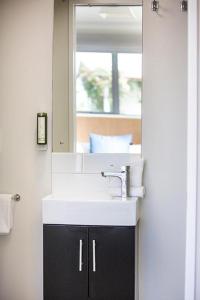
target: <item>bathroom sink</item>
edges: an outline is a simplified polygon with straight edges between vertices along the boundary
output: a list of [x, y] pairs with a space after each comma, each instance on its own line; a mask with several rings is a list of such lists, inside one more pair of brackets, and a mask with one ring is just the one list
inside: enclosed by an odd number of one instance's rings
[[74, 198], [66, 196], [60, 196], [50, 195], [42, 199], [43, 209], [43, 224], [59, 224], [80, 225], [123, 226], [136, 226], [137, 222], [139, 218], [139, 199], [135, 197], [131, 197], [124, 201], [119, 197], [107, 199], [84, 199]]

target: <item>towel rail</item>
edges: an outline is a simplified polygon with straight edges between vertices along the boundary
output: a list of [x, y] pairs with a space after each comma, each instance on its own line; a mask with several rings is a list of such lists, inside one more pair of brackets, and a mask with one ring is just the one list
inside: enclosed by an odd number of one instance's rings
[[14, 194], [16, 195], [13, 195], [12, 199], [15, 201], [20, 201], [20, 197], [21, 198], [19, 194]]

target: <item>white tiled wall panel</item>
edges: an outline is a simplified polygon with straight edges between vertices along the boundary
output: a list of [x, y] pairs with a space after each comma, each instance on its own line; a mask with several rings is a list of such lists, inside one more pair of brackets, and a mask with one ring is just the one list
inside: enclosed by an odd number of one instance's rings
[[83, 173], [99, 173], [102, 171], [119, 171], [121, 166], [129, 165], [133, 164], [134, 160], [140, 156], [133, 154], [84, 154], [83, 157]]
[[62, 195], [67, 195], [73, 199], [77, 197], [80, 199], [87, 197], [98, 198], [104, 199], [111, 196], [110, 189], [113, 188], [119, 190], [120, 194], [121, 183], [118, 178], [104, 178], [101, 174], [102, 171], [120, 171], [120, 167], [124, 165], [133, 165], [131, 179], [131, 186], [137, 187], [142, 185], [142, 169], [141, 171], [141, 175], [138, 169], [142, 165], [137, 161], [140, 156], [133, 154], [87, 154], [65, 153], [52, 153], [52, 190], [53, 194]]
[[58, 173], [54, 173], [52, 178], [53, 184], [53, 191], [52, 189], [53, 194], [60, 195], [66, 195], [66, 194], [73, 199], [78, 198], [95, 197], [105, 197], [103, 198], [108, 197], [109, 194], [108, 189], [109, 188], [108, 183], [108, 179], [102, 177], [101, 174], [76, 174]]
[[52, 156], [52, 173], [81, 173], [82, 171], [82, 154], [70, 153], [53, 153]]

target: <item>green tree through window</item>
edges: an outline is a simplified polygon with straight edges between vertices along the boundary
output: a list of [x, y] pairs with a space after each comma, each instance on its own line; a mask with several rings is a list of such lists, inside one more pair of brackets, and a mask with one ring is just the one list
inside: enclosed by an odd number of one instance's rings
[[[117, 113], [131, 115], [141, 114], [141, 108], [142, 72], [142, 54], [122, 53], [115, 54], [109, 53], [91, 53], [78, 52], [77, 57], [77, 112], [100, 113]], [[113, 76], [114, 70], [117, 70], [117, 76]], [[114, 54], [116, 59], [111, 59]], [[116, 93], [114, 89], [118, 91]], [[116, 102], [117, 104], [117, 110], [116, 107]]]

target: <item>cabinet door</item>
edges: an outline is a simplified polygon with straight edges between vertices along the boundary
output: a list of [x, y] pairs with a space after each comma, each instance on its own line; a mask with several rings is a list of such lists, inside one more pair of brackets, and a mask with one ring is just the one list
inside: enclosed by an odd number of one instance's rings
[[89, 291], [91, 299], [100, 300], [134, 300], [134, 294], [135, 260], [134, 261], [135, 253], [135, 232], [133, 227], [95, 227], [89, 229], [89, 284], [90, 286]]
[[60, 225], [44, 225], [44, 300], [84, 300], [88, 299], [88, 229], [84, 227]]

